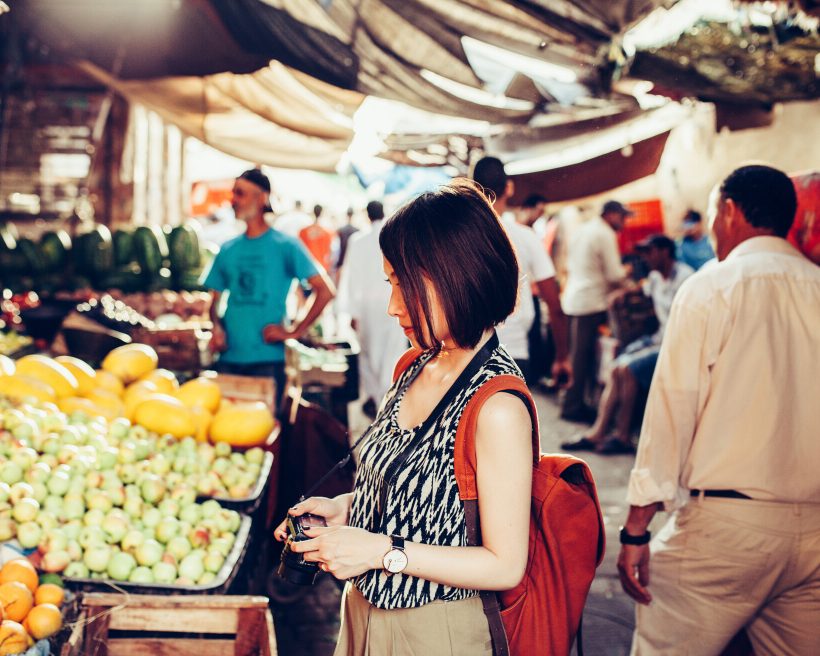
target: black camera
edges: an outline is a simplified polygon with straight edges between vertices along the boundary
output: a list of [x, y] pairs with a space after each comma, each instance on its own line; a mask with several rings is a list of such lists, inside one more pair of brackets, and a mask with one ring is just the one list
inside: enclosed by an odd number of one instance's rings
[[327, 527], [326, 521], [322, 517], [310, 514], [304, 514], [296, 517], [288, 515], [287, 520], [288, 537], [281, 555], [281, 560], [278, 570], [279, 576], [290, 583], [301, 585], [310, 585], [314, 583], [319, 570], [318, 563], [305, 561], [302, 554], [293, 552], [290, 547], [292, 541], [304, 541], [310, 539], [303, 531], [313, 527]]

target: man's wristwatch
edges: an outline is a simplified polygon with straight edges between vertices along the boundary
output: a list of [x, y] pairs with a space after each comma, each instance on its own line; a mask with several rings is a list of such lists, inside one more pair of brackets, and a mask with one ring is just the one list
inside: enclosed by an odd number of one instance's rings
[[390, 536], [391, 544], [391, 549], [387, 552], [383, 558], [383, 567], [386, 572], [390, 574], [394, 574], [402, 572], [407, 566], [408, 560], [405, 550], [405, 542], [404, 538], [393, 535]]
[[651, 531], [646, 531], [641, 535], [635, 536], [627, 532], [626, 527], [622, 526], [620, 529], [620, 543], [624, 545], [631, 545], [638, 546], [647, 544], [651, 538]]

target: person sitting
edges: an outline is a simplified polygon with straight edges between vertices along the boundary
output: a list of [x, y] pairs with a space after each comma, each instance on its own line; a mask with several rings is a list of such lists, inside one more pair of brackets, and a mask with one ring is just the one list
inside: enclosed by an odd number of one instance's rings
[[683, 220], [683, 234], [677, 242], [677, 259], [686, 264], [696, 271], [708, 262], [715, 259], [715, 254], [709, 237], [703, 231], [701, 213], [689, 209]]
[[[657, 234], [646, 239], [639, 246], [650, 272], [643, 284], [643, 292], [652, 299], [659, 327], [653, 335], [640, 338], [629, 344], [615, 361], [611, 376], [602, 394], [597, 418], [589, 432], [574, 441], [562, 443], [562, 449], [570, 451], [593, 450], [603, 454], [634, 453], [635, 449], [631, 442], [630, 431], [635, 403], [640, 391], [648, 392], [657, 360], [664, 327], [668, 318], [673, 298], [681, 284], [694, 272], [690, 266], [675, 260], [675, 243], [664, 235]], [[607, 432], [614, 418], [614, 426], [611, 432]]]

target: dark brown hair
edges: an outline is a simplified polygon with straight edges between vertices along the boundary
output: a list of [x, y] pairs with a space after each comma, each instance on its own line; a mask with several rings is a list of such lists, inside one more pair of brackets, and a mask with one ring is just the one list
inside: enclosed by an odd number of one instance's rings
[[400, 285], [413, 328], [422, 348], [429, 348], [435, 345], [425, 343], [422, 321], [426, 322], [428, 335], [433, 336], [430, 306], [424, 282], [426, 276], [435, 289], [442, 306], [451, 336], [460, 348], [474, 348], [485, 331], [504, 321], [514, 309], [517, 299], [519, 270], [514, 250], [495, 212], [477, 184], [462, 178], [423, 194], [406, 204], [387, 220], [379, 236], [379, 243], [385, 258], [390, 262]]

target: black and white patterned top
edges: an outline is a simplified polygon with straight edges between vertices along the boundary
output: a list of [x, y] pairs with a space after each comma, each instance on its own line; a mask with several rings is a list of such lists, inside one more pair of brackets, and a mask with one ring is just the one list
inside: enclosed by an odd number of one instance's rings
[[[407, 541], [444, 546], [466, 546], [467, 540], [463, 504], [459, 498], [454, 469], [454, 448], [457, 425], [466, 404], [482, 384], [494, 376], [504, 374], [522, 376], [513, 359], [499, 346], [433, 424], [427, 436], [407, 459], [386, 495], [384, 516], [377, 518], [381, 486], [387, 468], [413, 437], [417, 429], [401, 429], [397, 421], [401, 399], [390, 408], [390, 401], [401, 389], [403, 384], [425, 360], [419, 357], [397, 380], [388, 392], [384, 406], [390, 412], [381, 412], [377, 418], [371, 434], [362, 447], [355, 485], [349, 524], [375, 532], [404, 537]], [[376, 607], [387, 609], [418, 607], [435, 600], [454, 601], [476, 595], [477, 591], [451, 587], [403, 574], [388, 575], [380, 569], [366, 572], [354, 579], [355, 587]]]

